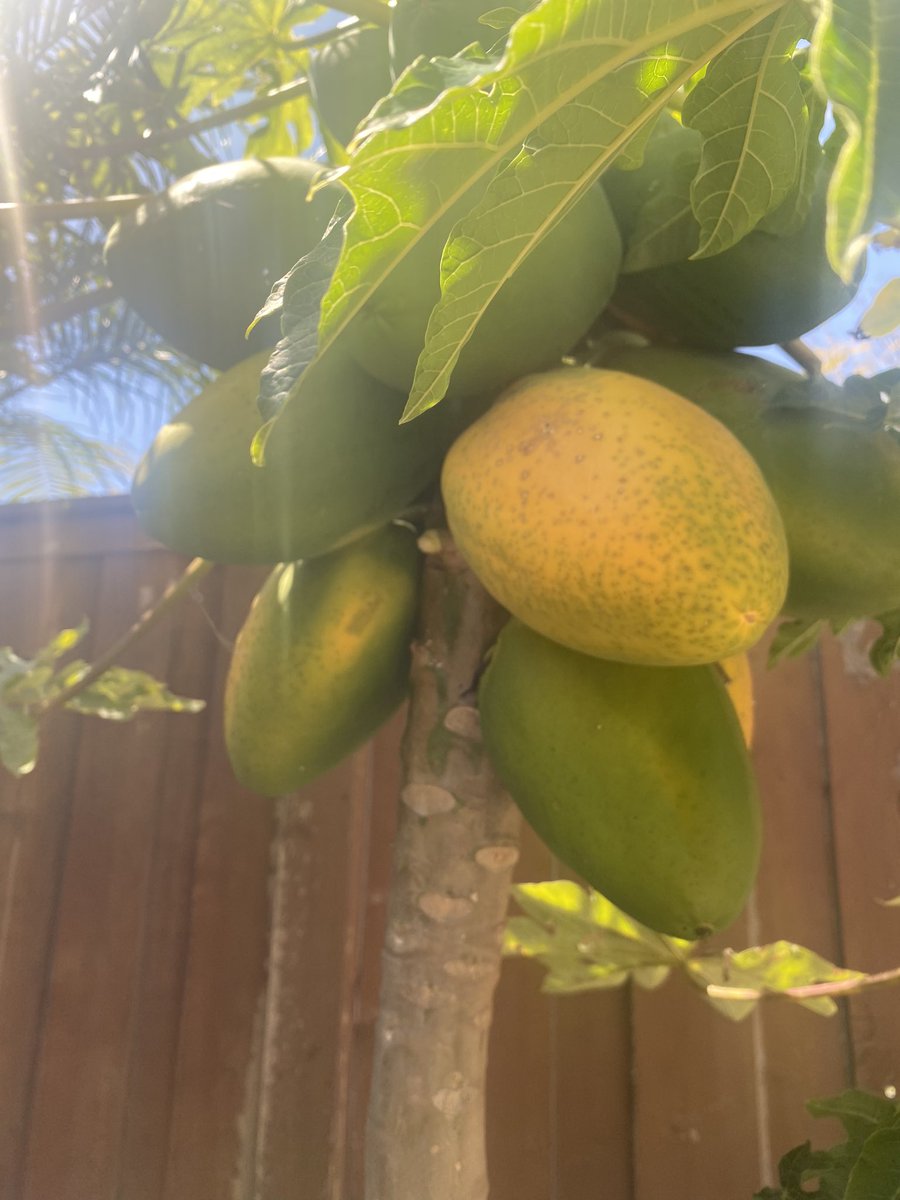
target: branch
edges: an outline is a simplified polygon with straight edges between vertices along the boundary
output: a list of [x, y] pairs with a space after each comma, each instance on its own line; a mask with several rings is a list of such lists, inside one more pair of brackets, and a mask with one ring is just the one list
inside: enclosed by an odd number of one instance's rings
[[336, 11], [357, 17], [363, 21], [387, 27], [390, 22], [391, 6], [378, 0], [340, 0], [340, 3], [331, 3], [330, 7]]
[[110, 283], [80, 293], [72, 297], [42, 306], [32, 313], [21, 318], [11, 325], [0, 325], [0, 342], [22, 336], [32, 335], [45, 326], [66, 321], [72, 317], [105, 305], [118, 297], [117, 289]]
[[713, 999], [753, 1001], [780, 998], [799, 1000], [844, 996], [858, 994], [873, 988], [900, 982], [900, 967], [882, 972], [844, 980], [818, 983], [774, 990], [733, 987], [713, 984], [701, 985], [702, 989]]
[[519, 815], [493, 773], [482, 743], [473, 689], [478, 671], [506, 616], [480, 585], [445, 534], [419, 542], [426, 553], [418, 639], [413, 650], [410, 715], [404, 742], [404, 775], [385, 943], [374, 1073], [366, 1137], [366, 1200], [488, 1200], [484, 1139], [486, 1056], [494, 992], [500, 970], [502, 941], [512, 870], [518, 856]]
[[126, 633], [110, 646], [89, 668], [80, 678], [37, 707], [36, 712], [40, 715], [52, 709], [63, 706], [106, 672], [130, 646], [156, 625], [198, 582], [210, 572], [215, 564], [196, 557], [189, 564], [179, 579], [168, 587], [153, 607], [144, 612]]
[[134, 194], [118, 194], [110, 197], [49, 202], [0, 202], [0, 222], [8, 224], [22, 222], [27, 227], [40, 223], [61, 222], [72, 219], [114, 217], [134, 210], [146, 199], [146, 195]]
[[205, 118], [152, 132], [140, 137], [124, 137], [88, 147], [77, 156], [83, 160], [103, 159], [134, 153], [140, 153], [192, 137], [207, 130], [227, 125], [280, 105], [298, 96], [309, 94], [309, 83], [305, 76], [293, 81], [242, 104], [227, 108], [223, 108]]
[[822, 374], [821, 362], [817, 355], [800, 339], [794, 339], [780, 345], [781, 347], [803, 370], [808, 377], [814, 378]]

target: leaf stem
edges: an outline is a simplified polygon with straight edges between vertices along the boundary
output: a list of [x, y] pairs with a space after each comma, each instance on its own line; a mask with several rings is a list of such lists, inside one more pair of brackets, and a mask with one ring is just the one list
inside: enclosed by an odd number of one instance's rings
[[134, 194], [120, 194], [107, 197], [49, 202], [0, 202], [0, 226], [5, 222], [16, 222], [24, 219], [26, 226], [42, 223], [59, 222], [73, 219], [114, 217], [132, 211], [146, 199], [146, 195]]
[[900, 967], [873, 974], [859, 976], [849, 979], [805, 985], [775, 990], [734, 987], [723, 985], [697, 983], [711, 998], [738, 1001], [753, 1001], [777, 998], [800, 1000], [842, 996], [858, 994], [873, 988], [900, 982]]
[[817, 377], [822, 375], [822, 365], [820, 360], [813, 350], [806, 345], [801, 339], [794, 339], [782, 344], [780, 348], [800, 366], [808, 377]]
[[152, 607], [144, 611], [131, 628], [104, 651], [81, 677], [36, 708], [36, 714], [41, 715], [52, 709], [63, 706], [106, 672], [127, 649], [158, 623], [164, 615], [192, 590], [195, 585], [210, 572], [215, 564], [207, 560], [196, 558], [190, 562], [180, 578], [171, 584]]

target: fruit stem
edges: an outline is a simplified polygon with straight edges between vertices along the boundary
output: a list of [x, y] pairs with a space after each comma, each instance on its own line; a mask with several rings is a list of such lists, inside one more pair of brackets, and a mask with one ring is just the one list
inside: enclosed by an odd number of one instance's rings
[[101, 655], [95, 661], [80, 677], [37, 707], [38, 714], [63, 706], [106, 672], [130, 646], [157, 624], [165, 614], [196, 586], [198, 582], [210, 572], [215, 564], [200, 558], [195, 558], [189, 564], [181, 576], [170, 585], [154, 605], [142, 613], [135, 623]]
[[488, 1039], [513, 867], [518, 857], [519, 814], [497, 780], [483, 748], [475, 700], [475, 682], [485, 654], [507, 618], [465, 564], [448, 535], [443, 530], [426, 555], [418, 637], [413, 649], [410, 710], [404, 743], [404, 773], [382, 968], [381, 998], [366, 1143], [366, 1200], [488, 1200], [485, 1146], [485, 1081]]
[[781, 345], [781, 349], [800, 366], [808, 377], [816, 377], [822, 375], [822, 368], [821, 361], [811, 348], [799, 339], [794, 339]]

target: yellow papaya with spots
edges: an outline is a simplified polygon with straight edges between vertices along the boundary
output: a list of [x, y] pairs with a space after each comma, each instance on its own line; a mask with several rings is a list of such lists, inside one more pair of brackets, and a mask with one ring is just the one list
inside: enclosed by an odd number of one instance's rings
[[455, 441], [443, 464], [442, 487], [449, 526], [461, 550], [489, 592], [525, 624], [573, 650], [619, 661], [672, 666], [713, 662], [741, 652], [757, 641], [781, 608], [787, 586], [787, 550], [780, 516], [758, 467], [734, 436], [718, 421], [667, 388], [615, 371], [568, 368], [526, 378], [512, 387]]
[[405, 527], [393, 525], [321, 558], [276, 567], [258, 594], [237, 639], [226, 683], [224, 705], [225, 744], [236, 776], [246, 786], [262, 795], [277, 795], [297, 789], [337, 763], [368, 739], [401, 703], [407, 693], [411, 643], [417, 605], [419, 561], [415, 535]]

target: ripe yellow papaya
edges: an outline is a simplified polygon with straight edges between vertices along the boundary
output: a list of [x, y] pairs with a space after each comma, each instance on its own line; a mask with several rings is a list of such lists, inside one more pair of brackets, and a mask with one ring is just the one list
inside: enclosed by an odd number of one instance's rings
[[489, 592], [525, 624], [573, 649], [607, 658], [651, 665], [681, 665], [710, 662], [738, 653], [756, 642], [782, 606], [787, 580], [787, 556], [781, 519], [758, 468], [742, 446], [721, 424], [673, 392], [617, 371], [570, 367], [520, 381], [457, 439], [444, 460], [442, 487], [449, 526], [461, 550]]
[[743, 354], [717, 355], [652, 347], [614, 349], [604, 361], [615, 369], [627, 371], [678, 392], [727, 425], [755, 459], [780, 510], [788, 542], [790, 577], [784, 612], [809, 619], [829, 618], [838, 622], [883, 613], [900, 607], [900, 556], [897, 552], [896, 513], [900, 511], [900, 441], [896, 433], [821, 407], [786, 406], [778, 402], [779, 392], [804, 386], [797, 374]]
[[295, 790], [335, 764], [370, 737], [404, 699], [408, 683], [410, 647], [417, 605], [419, 561], [415, 535], [405, 527], [391, 526], [321, 559], [277, 566], [258, 595], [237, 639], [225, 687], [224, 721], [226, 745], [235, 774], [244, 785], [263, 795], [276, 795]]
[[438, 474], [445, 449], [480, 407], [478, 401], [445, 401], [415, 421], [398, 425], [406, 399], [366, 375], [353, 361], [333, 353], [303, 394], [290, 403], [268, 439], [265, 467], [252, 465], [249, 444], [262, 423], [256, 404], [260, 372], [269, 354], [264, 352], [233, 367], [208, 385], [159, 433], [137, 469], [131, 494], [138, 518], [145, 532], [178, 552], [226, 563], [275, 563], [320, 555], [398, 516]]
[[[596, 185], [570, 209], [497, 293], [459, 357], [449, 384], [449, 395], [494, 393], [518, 377], [557, 364], [590, 327], [610, 299], [621, 260], [621, 240], [604, 192]], [[373, 295], [346, 331], [346, 346], [368, 372], [397, 389], [408, 392], [424, 342], [430, 312], [440, 298], [440, 264], [443, 247], [462, 211], [455, 211], [425, 237]]]
[[103, 253], [110, 278], [130, 305], [176, 349], [222, 371], [275, 341], [279, 335], [278, 321], [262, 322], [246, 340], [245, 331], [265, 301], [273, 284], [320, 240], [335, 205], [334, 193], [322, 192], [307, 203], [308, 190], [319, 168], [312, 162], [298, 157], [221, 163], [196, 171], [176, 181], [164, 192], [148, 197], [139, 208], [112, 226]]
[[480, 684], [479, 703], [485, 747], [497, 773], [530, 824], [562, 861], [628, 914], [661, 933], [694, 940], [726, 926], [738, 915], [754, 880], [759, 854], [761, 824], [753, 776], [739, 722], [716, 666], [653, 668], [611, 662], [568, 650], [513, 620], [503, 629]]
[[[825, 231], [828, 177], [823, 157], [809, 212], [798, 228], [778, 234], [757, 227], [736, 244], [716, 255], [690, 260], [689, 256], [699, 245], [700, 224], [690, 216], [690, 186], [700, 162], [701, 135], [666, 116], [648, 142], [643, 165], [635, 171], [611, 170], [604, 175], [604, 183], [625, 240], [626, 257], [613, 300], [617, 309], [659, 336], [702, 348], [719, 349], [779, 343], [799, 337], [832, 316], [852, 300], [857, 286], [844, 284], [830, 267], [825, 248]], [[664, 218], [673, 224], [677, 193], [687, 226], [683, 251], [675, 260], [631, 272], [627, 264], [640, 208], [664, 189], [669, 199]]]

